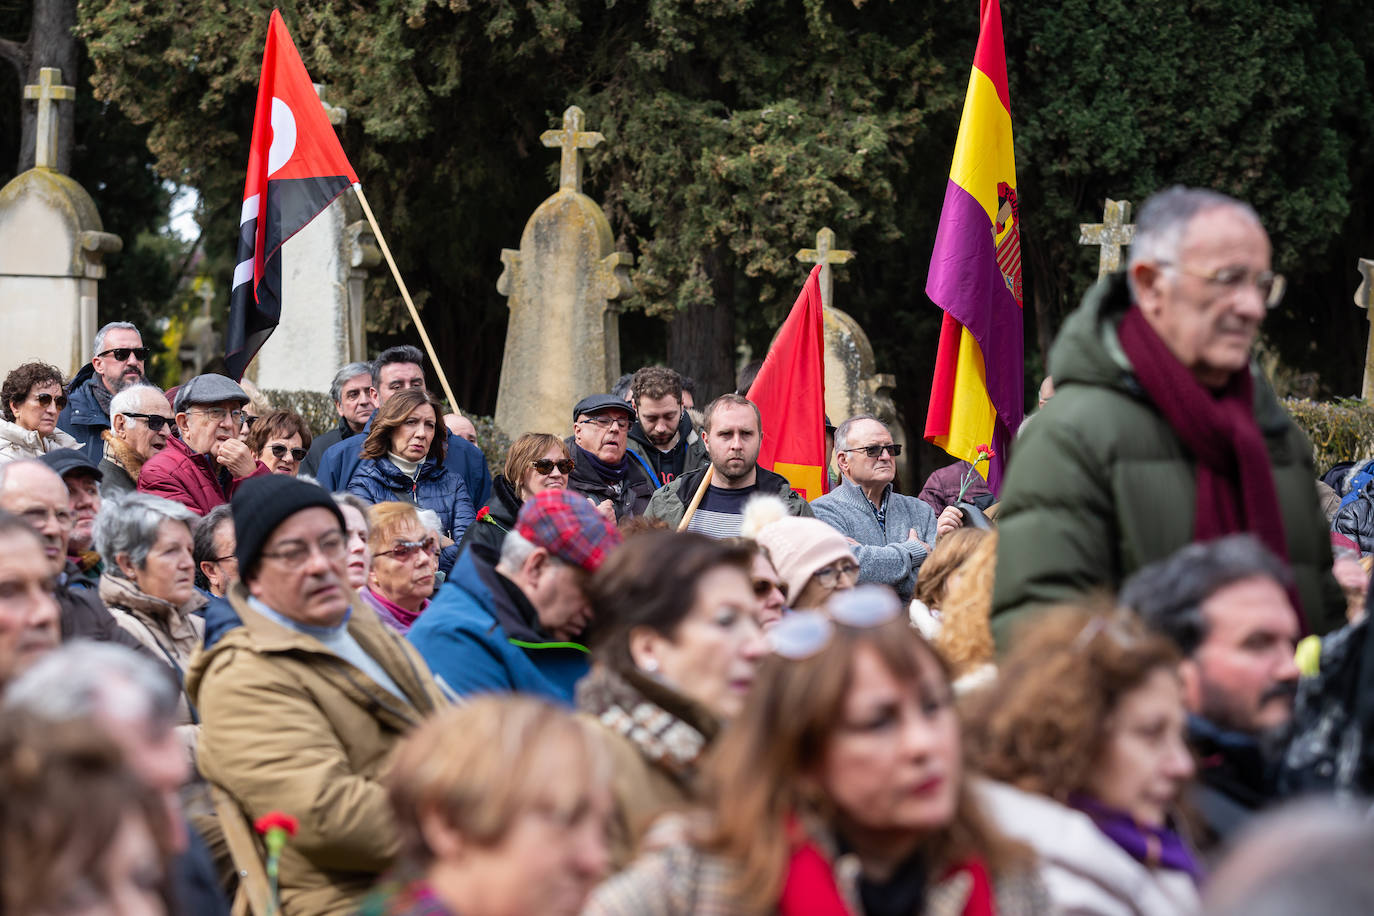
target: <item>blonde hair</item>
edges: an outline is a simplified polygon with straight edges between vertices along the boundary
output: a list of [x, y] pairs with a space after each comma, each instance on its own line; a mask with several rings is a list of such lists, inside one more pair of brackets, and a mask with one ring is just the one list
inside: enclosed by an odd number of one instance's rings
[[948, 589], [939, 608], [941, 627], [934, 641], [935, 648], [949, 664], [956, 680], [994, 661], [994, 646], [989, 624], [998, 539], [997, 532], [992, 532], [981, 538], [966, 559], [957, 569], [958, 577]]
[[988, 530], [965, 526], [956, 529], [940, 537], [933, 549], [920, 567], [913, 597], [930, 609], [940, 609], [945, 601], [950, 580], [960, 569], [983, 539], [990, 534]]
[[374, 556], [377, 552], [390, 549], [390, 541], [397, 530], [409, 523], [425, 527], [416, 506], [412, 503], [396, 501], [375, 503], [367, 508], [366, 519], [368, 526], [368, 545]]

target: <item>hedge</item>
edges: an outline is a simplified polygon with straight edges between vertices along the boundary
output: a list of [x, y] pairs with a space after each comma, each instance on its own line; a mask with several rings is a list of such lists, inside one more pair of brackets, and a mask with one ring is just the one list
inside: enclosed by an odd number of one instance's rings
[[1336, 463], [1349, 460], [1363, 460], [1374, 457], [1374, 406], [1358, 398], [1339, 399], [1332, 401], [1315, 401], [1303, 398], [1285, 398], [1283, 403], [1298, 425], [1307, 435], [1312, 444], [1315, 463], [1319, 474], [1323, 473]]

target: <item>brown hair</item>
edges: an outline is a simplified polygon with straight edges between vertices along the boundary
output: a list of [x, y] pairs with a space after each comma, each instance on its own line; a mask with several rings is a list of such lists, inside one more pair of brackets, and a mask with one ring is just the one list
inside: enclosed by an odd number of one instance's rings
[[722, 407], [727, 405], [751, 407], [761, 430], [761, 414], [757, 405], [742, 395], [732, 394], [727, 393], [718, 397], [707, 405], [703, 413], [703, 429], [709, 432], [715, 412]]
[[913, 597], [932, 609], [941, 609], [946, 599], [948, 582], [952, 576], [968, 559], [989, 531], [965, 525], [940, 537], [933, 550], [921, 565]]
[[16, 416], [12, 408], [12, 403], [21, 403], [28, 398], [34, 387], [54, 382], [62, 389], [63, 377], [60, 371], [52, 365], [37, 361], [21, 364], [9, 373], [0, 387], [0, 400], [4, 418], [11, 422], [16, 422]]
[[423, 528], [424, 525], [419, 516], [419, 509], [413, 503], [397, 501], [388, 501], [370, 505], [365, 514], [368, 526], [368, 545], [374, 556], [380, 551], [391, 549], [390, 541], [396, 530], [408, 523], [413, 523]]
[[1159, 669], [1175, 670], [1181, 658], [1169, 639], [1149, 631], [1133, 613], [1111, 610], [1109, 602], [1101, 601], [1093, 605], [1045, 611], [1017, 632], [1014, 647], [1001, 663], [996, 684], [968, 698], [966, 744], [970, 762], [988, 776], [1061, 801], [1086, 787], [1102, 758], [1110, 734], [1109, 721], [1123, 696], [1140, 686]]
[[[904, 619], [871, 628], [853, 628], [837, 624], [830, 643], [813, 657], [795, 661], [772, 655], [763, 661], [743, 710], [719, 739], [705, 772], [707, 793], [713, 802], [714, 824], [700, 840], [705, 849], [724, 856], [738, 867], [735, 897], [747, 911], [770, 911], [776, 906], [791, 850], [786, 826], [792, 815], [812, 808], [803, 784], [820, 766], [837, 727], [852, 680], [854, 660], [862, 647], [875, 652], [889, 672], [903, 684], [919, 685], [931, 665], [938, 671], [942, 690], [949, 690], [949, 671], [941, 659]], [[966, 779], [962, 779], [953, 822], [926, 838], [923, 845], [932, 879], [951, 865], [976, 855], [996, 874], [1024, 862], [1025, 851], [996, 832], [977, 807]]]
[[384, 459], [391, 451], [391, 436], [417, 408], [426, 404], [430, 405], [435, 413], [435, 431], [433, 440], [426, 458], [441, 462], [445, 461], [448, 433], [443, 421], [443, 410], [438, 401], [424, 388], [409, 388], [392, 395], [374, 415], [371, 428], [361, 450], [361, 459]]
[[670, 396], [676, 398], [680, 405], [683, 399], [683, 389], [682, 378], [675, 370], [662, 366], [656, 365], [642, 368], [635, 372], [629, 385], [637, 408], [640, 399], [647, 398], [655, 400]]
[[520, 436], [509, 448], [503, 471], [504, 475], [518, 494], [522, 479], [533, 463], [551, 449], [557, 448], [568, 459], [569, 454], [566, 444], [557, 436], [546, 433], [527, 433]]
[[994, 660], [994, 647], [989, 623], [998, 538], [996, 531], [975, 540], [973, 548], [958, 570], [961, 576], [950, 587], [940, 607], [940, 630], [934, 641], [935, 647], [950, 665], [956, 679], [976, 670]]
[[271, 438], [286, 438], [297, 433], [301, 438], [303, 448], [308, 449], [313, 438], [307, 423], [299, 414], [289, 410], [276, 410], [258, 419], [250, 429], [246, 443], [255, 457], [259, 456]]

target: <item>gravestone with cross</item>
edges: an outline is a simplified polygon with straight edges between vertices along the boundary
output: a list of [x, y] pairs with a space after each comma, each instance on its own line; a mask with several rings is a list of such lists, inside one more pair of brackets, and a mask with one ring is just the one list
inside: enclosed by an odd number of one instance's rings
[[1079, 245], [1100, 245], [1098, 279], [1120, 269], [1122, 248], [1130, 245], [1134, 238], [1135, 226], [1129, 222], [1131, 215], [1131, 203], [1127, 201], [1116, 201], [1108, 198], [1105, 202], [1103, 222], [1098, 224], [1081, 224]]
[[512, 438], [527, 432], [564, 433], [570, 425], [572, 405], [588, 394], [607, 392], [620, 373], [617, 301], [633, 293], [627, 271], [633, 257], [615, 249], [609, 223], [598, 204], [582, 192], [582, 153], [605, 140], [600, 133], [584, 130], [584, 113], [575, 106], [565, 110], [562, 128], [541, 134], [544, 146], [561, 148], [559, 189], [536, 209], [524, 228], [519, 250], [502, 250], [503, 270], [496, 287], [507, 298], [510, 311], [495, 417], [497, 425]]
[[75, 89], [62, 83], [60, 70], [43, 67], [38, 84], [24, 87], [24, 99], [37, 105], [36, 166], [15, 177], [0, 190], [0, 305], [4, 318], [0, 344], [0, 370], [6, 371], [35, 358], [53, 364], [69, 377], [91, 358], [97, 319], [98, 281], [105, 276], [104, 256], [122, 249], [120, 237], [106, 232], [92, 198], [74, 179], [56, 170], [58, 104], [73, 101]]

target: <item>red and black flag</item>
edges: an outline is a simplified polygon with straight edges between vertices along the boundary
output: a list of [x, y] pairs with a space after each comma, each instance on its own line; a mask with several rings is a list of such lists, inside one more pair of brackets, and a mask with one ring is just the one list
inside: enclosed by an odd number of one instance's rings
[[259, 87], [242, 208], [237, 263], [232, 280], [225, 355], [228, 375], [240, 380], [246, 367], [279, 322], [281, 307], [281, 246], [358, 181], [278, 10], [271, 13]]

